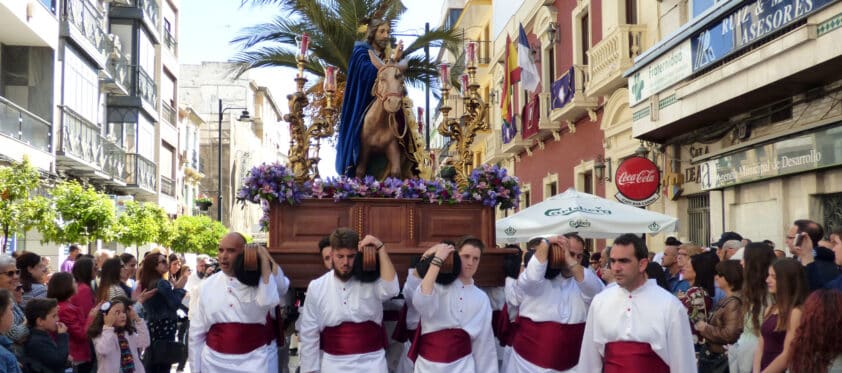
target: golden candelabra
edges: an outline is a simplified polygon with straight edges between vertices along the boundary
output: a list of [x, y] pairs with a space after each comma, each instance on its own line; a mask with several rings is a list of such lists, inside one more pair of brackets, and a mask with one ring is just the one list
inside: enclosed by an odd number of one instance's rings
[[[298, 74], [295, 80], [297, 87], [296, 92], [287, 96], [289, 104], [289, 113], [284, 115], [284, 120], [290, 124], [290, 147], [288, 157], [290, 166], [297, 182], [303, 182], [318, 177], [318, 165], [319, 159], [318, 154], [321, 139], [333, 136], [335, 130], [336, 112], [333, 102], [335, 90], [335, 86], [329, 89], [325, 88], [325, 97], [326, 105], [324, 109], [325, 115], [321, 117], [312, 117], [308, 127], [306, 120], [303, 109], [309, 105], [309, 101], [303, 87], [308, 80], [304, 77], [304, 67], [307, 59], [303, 54], [297, 57]], [[311, 145], [315, 146], [311, 153]]]
[[449, 114], [452, 109], [448, 104], [449, 84], [443, 84], [442, 93], [443, 101], [440, 109], [443, 119], [438, 128], [439, 133], [454, 140], [456, 145], [456, 155], [454, 165], [456, 172], [455, 179], [460, 188], [466, 188], [468, 184], [468, 178], [473, 168], [473, 153], [471, 147], [478, 131], [485, 131], [489, 129], [487, 118], [488, 105], [482, 99], [478, 93], [479, 86], [475, 77], [477, 68], [474, 63], [469, 63], [467, 68], [468, 74], [467, 88], [464, 92], [462, 99], [465, 109], [464, 114], [459, 118], [449, 118]]

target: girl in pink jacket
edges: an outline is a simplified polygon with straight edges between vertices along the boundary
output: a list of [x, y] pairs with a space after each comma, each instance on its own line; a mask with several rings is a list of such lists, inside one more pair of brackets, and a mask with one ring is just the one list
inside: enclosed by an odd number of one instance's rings
[[131, 306], [129, 299], [122, 297], [115, 297], [109, 302], [104, 302], [88, 330], [88, 335], [93, 341], [97, 359], [98, 373], [145, 373], [144, 368], [137, 350], [148, 347], [150, 343], [149, 334], [145, 321], [137, 315]]

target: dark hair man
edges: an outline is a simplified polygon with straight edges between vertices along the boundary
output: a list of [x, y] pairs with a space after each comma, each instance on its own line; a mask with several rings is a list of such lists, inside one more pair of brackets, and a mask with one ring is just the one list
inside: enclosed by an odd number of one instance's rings
[[410, 352], [410, 358], [417, 357], [415, 361], [415, 372], [471, 372], [496, 373], [498, 369], [497, 359], [491, 322], [492, 312], [489, 298], [484, 292], [474, 285], [473, 276], [477, 271], [485, 245], [481, 240], [474, 238], [466, 238], [457, 244], [461, 267], [457, 280], [446, 285], [435, 282], [442, 264], [456, 249], [453, 245], [442, 243], [435, 245], [425, 252], [424, 257], [434, 256], [428, 270], [412, 299], [413, 306], [420, 312], [420, 337]]
[[624, 234], [614, 240], [610, 253], [611, 268], [618, 286], [611, 286], [595, 296], [591, 304], [585, 330], [578, 369], [584, 372], [628, 373], [627, 367], [645, 367], [650, 373], [673, 372], [695, 372], [697, 368], [692, 338], [685, 308], [677, 298], [657, 285], [654, 280], [647, 280], [645, 273], [648, 263], [648, 251], [641, 238], [633, 234]]
[[839, 269], [834, 262], [835, 256], [832, 250], [817, 245], [824, 238], [824, 230], [821, 225], [814, 221], [803, 219], [799, 219], [794, 222], [787, 233], [786, 240], [786, 244], [797, 259], [805, 268], [810, 291], [816, 290], [822, 288], [826, 284], [835, 279], [840, 273]]
[[[387, 365], [384, 350], [384, 330], [381, 325], [383, 317], [383, 303], [398, 294], [399, 288], [396, 273], [383, 242], [369, 234], [360, 242], [358, 233], [349, 228], [338, 228], [330, 236], [332, 270], [310, 283], [307, 290], [307, 299], [301, 313], [299, 335], [300, 342], [299, 351], [302, 372], [349, 372], [353, 371], [387, 372]], [[355, 261], [362, 259], [359, 249], [366, 246], [375, 246], [380, 267], [379, 278], [373, 282], [363, 282], [355, 278], [353, 269]]]
[[257, 286], [249, 286], [239, 281], [235, 274], [235, 261], [245, 251], [246, 239], [241, 233], [231, 232], [224, 236], [219, 243], [218, 260], [221, 271], [204, 279], [197, 292], [198, 304], [190, 309], [189, 344], [190, 366], [191, 372], [208, 372], [229, 371], [235, 366], [239, 372], [266, 372], [268, 367], [278, 367], [277, 344], [272, 342], [276, 339], [276, 329], [266, 316], [277, 317], [274, 310], [288, 290], [289, 281], [281, 269], [273, 260], [264, 246], [257, 247], [260, 269], [260, 276]]

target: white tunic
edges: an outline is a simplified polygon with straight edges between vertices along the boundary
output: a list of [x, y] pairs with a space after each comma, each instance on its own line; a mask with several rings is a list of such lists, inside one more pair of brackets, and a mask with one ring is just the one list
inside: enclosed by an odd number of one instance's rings
[[631, 292], [617, 285], [610, 285], [593, 299], [587, 320], [578, 369], [583, 372], [602, 372], [605, 345], [610, 342], [627, 341], [648, 343], [652, 349], [670, 368], [671, 372], [692, 373], [697, 371], [696, 362], [690, 328], [685, 308], [677, 298], [657, 285], [656, 280], [648, 280], [645, 284]]
[[[412, 297], [416, 289], [421, 284], [421, 279], [420, 279], [414, 275], [414, 269], [410, 268], [408, 274], [403, 290], [404, 299], [407, 306], [406, 324], [408, 330], [414, 330], [417, 328], [420, 316], [415, 308], [412, 304]], [[403, 343], [404, 347], [401, 354], [401, 358], [396, 369], [396, 373], [410, 373], [414, 371], [414, 363], [408, 358], [407, 354], [411, 346], [413, 336], [409, 335], [409, 340]]]
[[[596, 294], [603, 290], [604, 285], [591, 271], [585, 270], [583, 281], [579, 283], [574, 277], [566, 278], [560, 275], [551, 280], [544, 277], [548, 266], [548, 261], [542, 264], [534, 255], [517, 280], [517, 289], [522, 294], [519, 309], [520, 316], [528, 318], [535, 322], [545, 322], [549, 321], [564, 324], [577, 324], [584, 323], [587, 319], [589, 305]], [[512, 356], [508, 363], [506, 372], [558, 372], [555, 370], [540, 367], [528, 361], [513, 350]], [[565, 372], [575, 371], [573, 367]]]
[[[517, 279], [506, 276], [504, 288], [507, 306], [507, 311], [510, 322], [514, 322], [517, 318], [519, 313], [519, 307], [521, 300], [521, 292], [517, 288]], [[504, 346], [501, 361], [501, 373], [509, 372], [507, 368], [513, 352], [512, 346]]]
[[[501, 286], [502, 287], [489, 287], [481, 288], [488, 296], [491, 304], [492, 312], [497, 311], [501, 311], [506, 301], [505, 288]], [[504, 351], [504, 347], [500, 343], [499, 339], [495, 337], [495, 349], [498, 361], [500, 361], [503, 359]], [[493, 328], [497, 326], [492, 324], [492, 332], [494, 331]]]
[[429, 361], [419, 356], [415, 363], [415, 372], [426, 373], [440, 372], [447, 373], [453, 372], [468, 373], [493, 373], [498, 372], [498, 367], [493, 334], [491, 327], [491, 310], [489, 298], [484, 292], [472, 284], [466, 285], [459, 280], [449, 285], [434, 284], [433, 292], [429, 295], [422, 294], [420, 285], [416, 290], [411, 302], [421, 315], [421, 321], [422, 335], [441, 330], [458, 328], [464, 330], [470, 336], [472, 353], [452, 363], [438, 363]]
[[327, 327], [337, 326], [344, 322], [362, 323], [369, 321], [382, 325], [383, 313], [383, 303], [399, 293], [397, 275], [393, 281], [385, 281], [381, 279], [371, 283], [363, 283], [353, 278], [345, 282], [337, 278], [332, 270], [310, 283], [307, 290], [307, 298], [300, 317], [299, 350], [302, 373], [313, 372], [331, 373], [336, 372], [387, 372], [387, 363], [383, 349], [369, 353], [349, 355], [331, 355], [320, 350], [320, 333]]
[[289, 281], [279, 267], [278, 274], [270, 277], [267, 285], [261, 280], [257, 287], [248, 286], [231, 277], [219, 272], [205, 279], [194, 296], [198, 296], [197, 307], [190, 309], [189, 352], [191, 372], [225, 372], [236, 371], [259, 372], [278, 372], [277, 346], [274, 342], [244, 354], [224, 354], [208, 348], [205, 343], [207, 334], [211, 326], [217, 323], [243, 323], [266, 324], [267, 311], [274, 316], [274, 309], [279, 303], [281, 297], [288, 291]]

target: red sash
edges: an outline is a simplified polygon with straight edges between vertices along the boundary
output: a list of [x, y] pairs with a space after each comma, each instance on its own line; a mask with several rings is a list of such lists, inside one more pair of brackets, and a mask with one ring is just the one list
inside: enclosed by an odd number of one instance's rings
[[603, 373], [670, 373], [670, 368], [652, 349], [649, 343], [625, 341], [620, 341], [605, 344], [604, 363]]
[[206, 340], [206, 345], [213, 350], [221, 353], [230, 354], [245, 354], [270, 343], [275, 339], [275, 333], [274, 320], [269, 319], [267, 315], [267, 324], [248, 323], [221, 323], [213, 324], [208, 332]]
[[331, 327], [327, 327], [320, 333], [320, 349], [323, 351], [332, 355], [348, 355], [368, 353], [377, 351], [386, 347], [385, 340], [385, 330], [378, 324], [372, 321], [367, 321], [362, 323], [344, 322], [336, 326]]
[[585, 327], [585, 323], [575, 324], [564, 324], [553, 322], [535, 322], [525, 317], [519, 317], [518, 331], [514, 337], [512, 345], [517, 354], [531, 363], [543, 368], [564, 371], [576, 366], [579, 360], [580, 351]]
[[421, 335], [421, 325], [419, 324], [412, 344], [407, 355], [414, 363], [419, 355], [428, 361], [440, 363], [450, 363], [460, 359], [472, 353], [470, 336], [462, 329], [445, 329]]
[[[507, 346], [511, 345], [515, 329], [515, 324], [510, 321], [507, 307], [507, 303], [504, 303], [502, 309], [499, 311], [494, 311], [492, 315], [492, 328], [495, 336], [501, 346]], [[495, 314], [497, 315], [495, 320]]]

